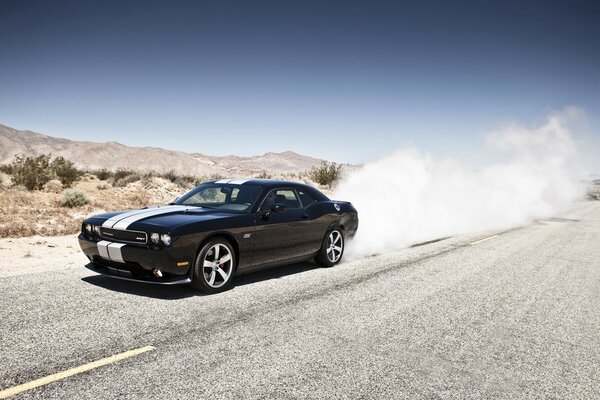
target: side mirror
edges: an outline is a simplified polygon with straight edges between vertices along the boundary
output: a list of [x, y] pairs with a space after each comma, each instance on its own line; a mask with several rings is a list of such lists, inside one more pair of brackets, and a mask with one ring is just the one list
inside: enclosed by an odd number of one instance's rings
[[277, 203], [272, 205], [271, 210], [274, 212], [282, 212], [286, 211], [286, 206], [280, 203]]

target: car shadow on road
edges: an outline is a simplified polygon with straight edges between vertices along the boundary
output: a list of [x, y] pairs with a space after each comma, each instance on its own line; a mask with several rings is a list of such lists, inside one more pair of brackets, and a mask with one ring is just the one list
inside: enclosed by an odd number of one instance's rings
[[240, 275], [235, 277], [234, 288], [258, 282], [281, 278], [286, 276], [300, 273], [319, 268], [319, 266], [312, 262], [303, 262], [282, 266], [278, 266], [267, 269]]
[[176, 300], [196, 296], [203, 294], [195, 291], [187, 285], [160, 285], [145, 283], [128, 281], [100, 275], [94, 275], [82, 278], [85, 282], [102, 288], [117, 292], [165, 300]]
[[[160, 299], [165, 300], [177, 300], [197, 296], [201, 296], [206, 295], [193, 289], [188, 285], [161, 285], [123, 280], [101, 275], [92, 275], [81, 279], [85, 282], [112, 291], [140, 296]], [[278, 279], [287, 276], [300, 273], [319, 268], [315, 263], [307, 262], [303, 262], [284, 266], [280, 266], [236, 276], [232, 288], [228, 290], [233, 290], [237, 287], [273, 279]]]

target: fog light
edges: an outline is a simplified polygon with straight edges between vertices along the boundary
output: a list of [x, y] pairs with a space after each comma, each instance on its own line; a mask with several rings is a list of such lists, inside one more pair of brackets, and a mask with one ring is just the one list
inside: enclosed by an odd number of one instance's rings
[[168, 234], [165, 234], [161, 235], [161, 240], [165, 246], [170, 246], [171, 244], [171, 238]]
[[88, 224], [86, 224], [85, 227], [86, 231], [91, 234], [92, 232], [92, 225]]
[[150, 239], [153, 244], [158, 244], [160, 240], [160, 235], [157, 233], [152, 233], [151, 232]]

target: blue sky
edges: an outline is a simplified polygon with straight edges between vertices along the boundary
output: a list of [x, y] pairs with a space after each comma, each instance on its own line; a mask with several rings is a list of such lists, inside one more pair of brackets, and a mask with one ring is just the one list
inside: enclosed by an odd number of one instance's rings
[[550, 112], [570, 105], [584, 108], [594, 128], [598, 127], [600, 111], [600, 2], [446, 1], [391, 2], [363, 1], [277, 1], [158, 2], [98, 1], [0, 1], [0, 124], [76, 140], [115, 141], [134, 146], [155, 146], [214, 155], [249, 155], [288, 150], [343, 162], [367, 162], [408, 144], [432, 153], [447, 156], [468, 157], [477, 152], [483, 134], [511, 120], [536, 125]]

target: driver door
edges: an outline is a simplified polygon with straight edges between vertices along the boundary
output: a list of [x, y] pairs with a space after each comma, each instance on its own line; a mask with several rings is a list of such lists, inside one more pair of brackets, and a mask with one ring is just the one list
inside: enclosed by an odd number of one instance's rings
[[[302, 205], [295, 189], [289, 188], [274, 189], [267, 194], [257, 212], [256, 229], [253, 234], [253, 265], [260, 265], [268, 264], [303, 256], [306, 249], [304, 242], [309, 226], [308, 216]], [[274, 204], [283, 205], [285, 210], [277, 212], [271, 209]]]

